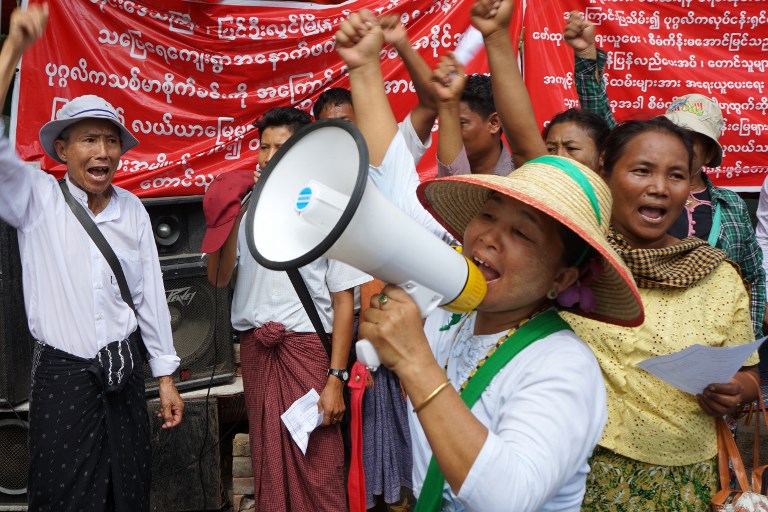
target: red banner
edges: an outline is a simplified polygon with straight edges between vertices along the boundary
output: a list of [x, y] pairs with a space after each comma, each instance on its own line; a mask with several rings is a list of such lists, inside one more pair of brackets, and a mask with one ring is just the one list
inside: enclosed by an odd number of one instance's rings
[[[430, 66], [455, 47], [469, 24], [468, 14], [473, 0], [361, 0], [316, 2], [237, 0], [59, 0], [50, 3], [51, 17], [44, 38], [25, 54], [15, 89], [12, 133], [21, 157], [59, 176], [65, 168], [42, 154], [37, 133], [63, 103], [81, 94], [99, 94], [113, 104], [142, 144], [125, 154], [115, 183], [145, 197], [201, 194], [216, 174], [235, 169], [255, 169], [258, 138], [251, 123], [270, 107], [289, 105], [309, 111], [318, 94], [329, 87], [348, 86], [347, 70], [336, 54], [333, 36], [339, 24], [349, 13], [367, 7], [379, 14], [397, 13], [406, 25], [411, 41]], [[699, 91], [718, 100], [726, 121], [722, 142], [726, 155], [722, 167], [709, 173], [717, 184], [744, 190], [757, 190], [768, 170], [768, 146], [761, 135], [768, 127], [765, 83], [768, 42], [764, 27], [768, 17], [760, 3], [741, 0], [684, 0], [591, 0], [585, 10], [582, 0], [529, 1], [525, 14], [525, 74], [540, 126], [557, 112], [576, 105], [572, 52], [561, 38], [568, 11], [581, 8], [597, 26], [599, 44], [609, 55], [605, 76], [616, 119], [661, 114], [676, 95]], [[381, 56], [387, 91], [398, 120], [417, 103], [413, 86], [395, 50], [385, 46]], [[434, 174], [434, 144], [419, 169], [423, 176]], [[487, 64], [482, 53], [469, 67], [470, 72], [486, 72]]]
[[662, 114], [671, 103], [674, 97], [689, 93], [699, 93], [714, 98], [722, 108], [725, 124], [720, 141], [726, 154], [722, 166], [707, 172], [716, 184], [738, 190], [758, 190], [768, 173], [768, 141], [765, 136], [768, 126], [768, 88], [766, 82], [768, 39], [768, 13], [764, 2], [741, 0], [590, 0], [585, 8], [583, 0], [554, 0], [545, 2], [529, 2], [525, 15], [525, 78], [531, 92], [540, 127], [555, 114], [578, 104], [573, 78], [574, 63], [572, 50], [561, 37], [570, 10], [579, 10], [596, 25], [598, 46], [609, 54], [604, 76], [614, 116], [619, 121]]
[[[330, 87], [349, 86], [347, 70], [335, 52], [334, 33], [351, 11], [368, 8], [380, 15], [397, 12], [406, 26], [410, 40], [430, 66], [455, 47], [469, 25], [469, 0], [359, 0], [336, 5], [297, 2], [225, 1], [192, 2], [181, 0], [146, 1], [114, 0], [60, 0], [49, 2], [51, 13], [45, 36], [24, 55], [14, 97], [15, 143], [21, 157], [59, 175], [66, 168], [44, 155], [38, 140], [38, 131], [67, 100], [83, 94], [98, 94], [112, 103], [141, 144], [125, 154], [114, 183], [144, 197], [202, 194], [215, 175], [235, 169], [256, 169], [258, 138], [252, 122], [271, 107], [290, 105], [309, 111], [319, 93]], [[416, 104], [415, 89], [394, 48], [384, 47], [381, 57], [386, 89], [399, 120]], [[485, 57], [479, 55], [469, 68], [470, 72], [488, 71]], [[426, 167], [434, 167], [434, 156], [425, 158]]]

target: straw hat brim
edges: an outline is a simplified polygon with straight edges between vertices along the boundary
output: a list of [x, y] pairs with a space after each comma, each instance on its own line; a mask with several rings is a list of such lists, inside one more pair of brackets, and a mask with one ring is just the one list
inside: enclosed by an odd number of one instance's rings
[[505, 177], [489, 175], [467, 175], [424, 181], [417, 190], [419, 199], [428, 211], [450, 232], [461, 242], [468, 223], [479, 213], [489, 196], [494, 191], [536, 208], [566, 226], [583, 239], [603, 257], [603, 271], [599, 278], [590, 285], [595, 297], [596, 304], [593, 311], [587, 312], [576, 308], [568, 309], [577, 314], [600, 321], [622, 326], [633, 327], [642, 324], [644, 317], [642, 302], [631, 273], [619, 256], [609, 245], [606, 237], [610, 211], [605, 212], [599, 225], [593, 211], [578, 184], [560, 171], [564, 179], [553, 179], [553, 173], [529, 171], [520, 174], [521, 168]]

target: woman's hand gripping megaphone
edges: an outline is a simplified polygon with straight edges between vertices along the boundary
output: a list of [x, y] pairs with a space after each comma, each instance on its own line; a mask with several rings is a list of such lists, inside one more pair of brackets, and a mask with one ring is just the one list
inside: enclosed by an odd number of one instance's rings
[[380, 294], [372, 296], [370, 308], [366, 309], [358, 330], [362, 338], [357, 343], [356, 348], [358, 360], [370, 369], [375, 370], [382, 364], [395, 372], [403, 364], [418, 363], [422, 357], [433, 357], [423, 330], [422, 310], [413, 297], [403, 287], [387, 284]]
[[[408, 304], [407, 315], [417, 314], [419, 338], [426, 340], [422, 329], [423, 323], [421, 319], [426, 317], [439, 306], [451, 312], [467, 312], [476, 308], [483, 300], [487, 287], [485, 278], [474, 263], [466, 258], [462, 257], [461, 269], [465, 271], [464, 286], [454, 299], [446, 303], [444, 296], [423, 285], [410, 281], [397, 286], [387, 285], [379, 295], [372, 297], [371, 306], [366, 312], [359, 329], [362, 338], [356, 343], [356, 352], [358, 360], [373, 372], [383, 363], [391, 369], [390, 364], [397, 363], [388, 357], [392, 343], [398, 343], [392, 335], [406, 334], [403, 329], [387, 328], [387, 338], [382, 338], [380, 331], [373, 326], [379, 325], [374, 321], [390, 320], [397, 315], [406, 315], [401, 304]], [[381, 343], [388, 352], [382, 357], [376, 352]], [[409, 329], [414, 321], [407, 324]], [[369, 319], [369, 312], [373, 316]], [[394, 313], [388, 313], [391, 309]]]

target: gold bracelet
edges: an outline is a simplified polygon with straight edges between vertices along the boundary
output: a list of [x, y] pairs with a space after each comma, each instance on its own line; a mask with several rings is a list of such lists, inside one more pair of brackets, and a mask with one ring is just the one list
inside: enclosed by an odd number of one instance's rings
[[427, 405], [443, 390], [451, 384], [451, 380], [447, 380], [441, 384], [433, 391], [427, 397], [420, 405], [413, 408], [413, 412], [417, 413], [423, 409]]

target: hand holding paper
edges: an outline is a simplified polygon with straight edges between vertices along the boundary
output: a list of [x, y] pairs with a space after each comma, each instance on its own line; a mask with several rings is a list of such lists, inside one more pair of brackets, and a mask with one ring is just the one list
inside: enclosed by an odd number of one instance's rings
[[305, 455], [309, 437], [313, 430], [323, 423], [323, 414], [318, 412], [317, 403], [319, 399], [319, 394], [313, 387], [308, 393], [297, 400], [281, 416], [282, 420], [292, 437]]
[[725, 347], [712, 347], [700, 345], [694, 345], [676, 353], [650, 358], [638, 363], [639, 367], [681, 390], [694, 395], [701, 394], [708, 385], [714, 383], [727, 383], [743, 365], [750, 355], [758, 349], [767, 337], [748, 344]]

